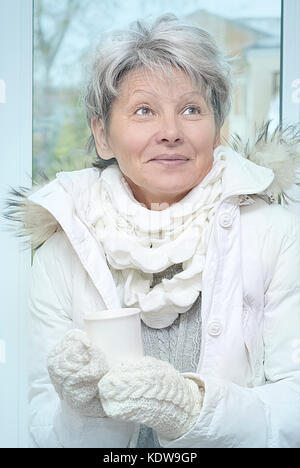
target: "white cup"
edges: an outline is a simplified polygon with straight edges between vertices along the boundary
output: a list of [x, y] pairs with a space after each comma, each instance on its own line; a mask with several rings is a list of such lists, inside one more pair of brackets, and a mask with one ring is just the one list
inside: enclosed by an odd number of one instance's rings
[[105, 310], [89, 315], [84, 318], [85, 328], [87, 333], [93, 343], [104, 351], [107, 357], [109, 365], [112, 366], [124, 358], [138, 358], [143, 357], [144, 353], [142, 339], [141, 328], [140, 309], [134, 308], [122, 308], [118, 309]]

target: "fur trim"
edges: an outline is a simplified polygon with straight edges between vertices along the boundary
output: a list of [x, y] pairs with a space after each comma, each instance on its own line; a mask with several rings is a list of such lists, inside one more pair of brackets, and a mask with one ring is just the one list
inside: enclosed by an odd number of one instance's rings
[[248, 159], [258, 165], [272, 169], [275, 176], [274, 180], [265, 194], [287, 204], [288, 200], [300, 202], [287, 195], [286, 191], [290, 189], [295, 184], [300, 185], [297, 181], [297, 171], [300, 167], [300, 132], [299, 125], [291, 125], [284, 127], [280, 124], [271, 132], [269, 128], [271, 121], [270, 119], [260, 127], [256, 127], [253, 141], [248, 140], [245, 144], [237, 134], [233, 135], [230, 145], [235, 151], [243, 155]]
[[5, 220], [9, 222], [8, 229], [15, 233], [16, 236], [23, 239], [25, 248], [29, 247], [34, 250], [41, 246], [41, 245], [57, 231], [62, 229], [57, 220], [53, 217], [51, 213], [44, 208], [32, 202], [28, 197], [48, 182], [48, 181], [40, 185], [36, 184], [35, 188], [31, 189], [24, 187], [20, 187], [17, 189], [11, 188], [9, 197], [6, 201], [4, 212], [2, 216]]

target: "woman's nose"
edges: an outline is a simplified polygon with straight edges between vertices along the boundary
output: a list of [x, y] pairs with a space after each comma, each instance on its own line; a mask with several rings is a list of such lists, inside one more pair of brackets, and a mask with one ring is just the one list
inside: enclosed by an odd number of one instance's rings
[[183, 133], [179, 123], [175, 117], [169, 117], [161, 120], [160, 123], [160, 127], [156, 137], [157, 143], [165, 143], [175, 145], [173, 144], [183, 143], [184, 139]]

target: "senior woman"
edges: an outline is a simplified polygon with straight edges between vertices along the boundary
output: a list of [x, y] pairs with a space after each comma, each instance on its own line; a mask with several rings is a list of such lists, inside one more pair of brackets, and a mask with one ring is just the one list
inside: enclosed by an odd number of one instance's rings
[[[137, 22], [128, 29], [109, 38], [96, 54], [86, 97], [87, 114], [98, 159], [93, 168], [57, 174], [56, 179], [28, 196], [23, 196], [15, 214], [22, 221], [34, 247], [39, 246], [33, 261], [30, 301], [32, 315], [30, 396], [32, 445], [40, 447], [234, 447], [300, 447], [299, 406], [299, 239], [297, 218], [274, 200], [295, 182], [296, 146], [300, 136], [279, 127], [270, 138], [266, 124], [254, 147], [243, 149], [238, 139], [235, 148], [220, 145], [220, 130], [230, 109], [231, 79], [229, 63], [208, 33], [198, 27], [184, 24], [170, 15], [161, 17], [151, 24]], [[92, 345], [84, 330], [84, 316], [97, 311], [113, 309], [117, 306], [140, 308], [145, 358], [127, 359], [109, 368], [104, 351]]]

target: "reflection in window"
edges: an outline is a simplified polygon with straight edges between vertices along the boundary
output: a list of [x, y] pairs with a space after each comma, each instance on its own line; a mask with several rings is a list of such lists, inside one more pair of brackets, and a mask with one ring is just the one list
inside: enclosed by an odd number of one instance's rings
[[234, 0], [219, 0], [211, 1], [209, 6], [205, 0], [170, 0], [146, 2], [139, 0], [124, 1], [92, 0], [35, 0], [34, 15], [35, 26], [34, 43], [34, 145], [33, 172], [34, 178], [38, 178], [39, 174], [44, 174], [53, 179], [58, 171], [80, 169], [91, 165], [95, 155], [88, 155], [85, 146], [89, 134], [79, 97], [81, 93], [85, 66], [87, 59], [93, 51], [101, 34], [108, 30], [126, 27], [131, 20], [142, 17], [170, 12], [206, 29], [213, 35], [220, 46], [231, 56], [236, 58], [233, 63], [234, 79], [234, 91], [232, 111], [223, 128], [222, 135], [225, 140], [233, 133], [237, 133], [242, 137], [247, 138], [253, 130], [255, 125], [272, 118], [274, 127], [279, 121], [280, 65], [280, 0], [271, 0], [246, 2]]

